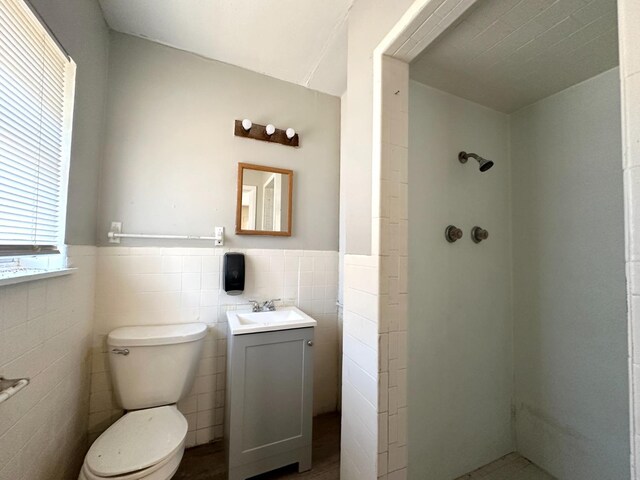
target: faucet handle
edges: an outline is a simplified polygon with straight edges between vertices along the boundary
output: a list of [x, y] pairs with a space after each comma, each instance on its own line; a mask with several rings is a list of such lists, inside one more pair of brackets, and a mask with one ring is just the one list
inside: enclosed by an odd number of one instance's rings
[[471, 233], [472, 240], [476, 243], [480, 243], [481, 241], [486, 240], [489, 236], [489, 235], [488, 231], [478, 226], [474, 226]]
[[275, 308], [274, 302], [281, 301], [281, 299], [270, 299], [272, 300], [268, 300], [263, 303], [263, 308], [266, 308], [273, 311]]
[[251, 304], [253, 312], [257, 312], [261, 310], [261, 304], [257, 301], [253, 300], [249, 300], [247, 301]]

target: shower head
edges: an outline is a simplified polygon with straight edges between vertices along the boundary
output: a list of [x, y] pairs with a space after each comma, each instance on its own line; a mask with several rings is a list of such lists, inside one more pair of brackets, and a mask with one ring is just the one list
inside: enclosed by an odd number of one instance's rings
[[469, 158], [473, 158], [479, 162], [479, 168], [480, 172], [484, 172], [490, 169], [494, 164], [494, 162], [486, 159], [474, 153], [468, 153], [463, 151], [459, 153], [458, 158], [461, 163], [466, 163]]

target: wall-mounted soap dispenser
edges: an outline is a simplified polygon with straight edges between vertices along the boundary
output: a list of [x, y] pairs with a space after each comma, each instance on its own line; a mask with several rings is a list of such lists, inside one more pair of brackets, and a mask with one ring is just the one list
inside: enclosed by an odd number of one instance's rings
[[228, 295], [239, 295], [243, 293], [245, 281], [245, 259], [244, 254], [235, 252], [228, 252], [230, 253], [225, 253], [223, 263], [223, 288]]

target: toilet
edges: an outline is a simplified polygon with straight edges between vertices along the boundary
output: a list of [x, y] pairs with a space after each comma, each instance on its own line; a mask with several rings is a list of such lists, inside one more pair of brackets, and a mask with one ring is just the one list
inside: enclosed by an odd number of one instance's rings
[[183, 456], [188, 425], [186, 419], [177, 409], [176, 403], [190, 392], [194, 380], [207, 328], [205, 324], [199, 323], [190, 324], [122, 327], [112, 331], [107, 340], [112, 380], [117, 402], [127, 412], [98, 437], [87, 452], [78, 480], [169, 480], [176, 472]]

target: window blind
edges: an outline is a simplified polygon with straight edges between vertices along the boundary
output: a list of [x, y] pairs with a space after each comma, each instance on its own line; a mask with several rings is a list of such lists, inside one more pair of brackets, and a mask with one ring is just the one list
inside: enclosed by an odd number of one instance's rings
[[57, 252], [64, 240], [67, 183], [75, 77], [75, 64], [61, 49], [23, 0], [0, 0], [0, 255]]

